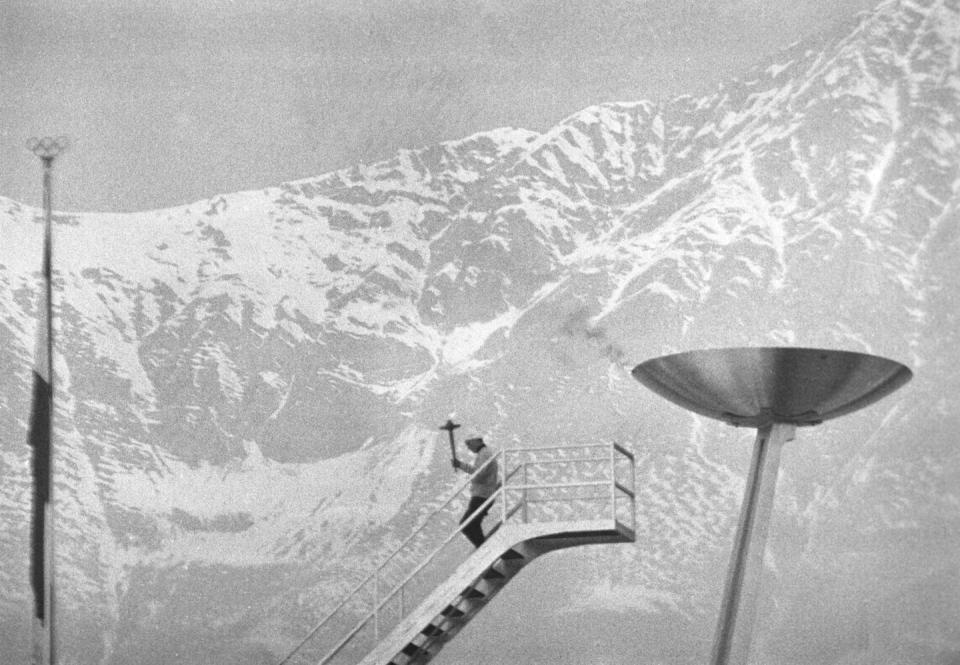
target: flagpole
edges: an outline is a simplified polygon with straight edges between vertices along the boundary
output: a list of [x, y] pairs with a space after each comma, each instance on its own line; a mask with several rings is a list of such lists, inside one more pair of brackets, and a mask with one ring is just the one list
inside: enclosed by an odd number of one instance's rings
[[54, 481], [53, 430], [54, 404], [52, 266], [52, 170], [54, 159], [68, 147], [67, 137], [45, 138], [40, 139], [32, 138], [27, 141], [27, 148], [42, 160], [43, 168], [43, 197], [44, 219], [43, 256], [43, 283], [38, 316], [42, 317], [37, 332], [37, 347], [35, 352], [34, 383], [28, 439], [33, 451], [33, 501], [31, 531], [31, 584], [34, 595], [33, 664], [38, 665], [52, 665], [56, 663], [56, 637], [54, 629], [55, 590], [54, 585], [54, 513], [53, 490]]

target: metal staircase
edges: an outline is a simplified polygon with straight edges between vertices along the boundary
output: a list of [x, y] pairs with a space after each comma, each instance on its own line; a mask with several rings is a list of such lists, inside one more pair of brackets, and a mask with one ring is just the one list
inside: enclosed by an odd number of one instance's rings
[[582, 445], [503, 450], [494, 455], [500, 471], [500, 488], [478, 511], [491, 506], [486, 525], [487, 541], [475, 551], [462, 535], [458, 519], [468, 498], [469, 479], [460, 484], [452, 496], [437, 508], [382, 564], [325, 617], [280, 665], [422, 665], [436, 655], [519, 571], [538, 556], [554, 550], [581, 545], [633, 542], [635, 535], [635, 462], [632, 453], [617, 444]]

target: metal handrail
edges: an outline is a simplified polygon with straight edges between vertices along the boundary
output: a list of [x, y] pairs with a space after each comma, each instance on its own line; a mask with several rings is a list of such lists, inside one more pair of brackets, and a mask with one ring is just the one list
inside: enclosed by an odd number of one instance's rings
[[[522, 507], [526, 522], [526, 504], [581, 500], [612, 500], [611, 506], [613, 519], [617, 519], [617, 494], [618, 490], [635, 502], [635, 473], [631, 473], [633, 489], [625, 487], [617, 478], [617, 452], [627, 458], [631, 467], [635, 467], [635, 456], [619, 444], [599, 443], [567, 446], [544, 446], [500, 450], [463, 481], [456, 486], [450, 497], [431, 512], [408, 537], [367, 576], [292, 649], [279, 665], [286, 663], [351, 601], [361, 597], [359, 593], [373, 581], [372, 609], [364, 612], [360, 619], [318, 662], [322, 665], [336, 656], [372, 620], [375, 640], [380, 631], [380, 613], [400, 593], [400, 616], [405, 617], [403, 593], [409, 583], [442, 553], [472, 519], [492, 506], [498, 497], [502, 498], [503, 508], [499, 523], [491, 526], [490, 533], [504, 524]], [[447, 509], [460, 496], [471, 481], [497, 460], [503, 460], [498, 476], [498, 488], [474, 512], [462, 519], [456, 528], [398, 583], [393, 584], [386, 594], [380, 592], [381, 573], [408, 545], [430, 525], [436, 516]], [[560, 483], [527, 483], [526, 468], [531, 465], [560, 464], [569, 462], [607, 462], [610, 466], [610, 477], [602, 480]], [[586, 448], [609, 448], [610, 456], [523, 461], [507, 473], [506, 455]], [[528, 491], [587, 487], [611, 487], [611, 496], [565, 497], [557, 499], [530, 499], [527, 495]], [[508, 491], [520, 491], [524, 498], [508, 509]], [[524, 473], [523, 484], [509, 484], [510, 480], [523, 469]], [[631, 510], [633, 529], [636, 521], [635, 510]]]
[[612, 445], [616, 446], [619, 444], [613, 443], [590, 443], [586, 444], [577, 444], [558, 446], [559, 445], [547, 446], [537, 446], [517, 448], [508, 449], [504, 452], [530, 452], [550, 450], [564, 450], [586, 448], [596, 448], [601, 447], [606, 448]]
[[[455, 538], [461, 534], [463, 529], [470, 520], [493, 504], [497, 498], [508, 490], [569, 488], [577, 487], [606, 486], [610, 484], [610, 479], [600, 481], [588, 481], [576, 483], [530, 484], [505, 486], [503, 484], [473, 512], [459, 524], [457, 529], [450, 534], [443, 542], [398, 584], [375, 602], [373, 609], [360, 620], [354, 629], [329, 652], [318, 661], [322, 665], [335, 656], [371, 619], [376, 617], [384, 606], [391, 600], [421, 571]], [[606, 501], [605, 497], [574, 497], [574, 500], [591, 500]], [[548, 503], [557, 499], [547, 500], [525, 499], [529, 502]], [[616, 485], [632, 497], [633, 494], [614, 481]], [[515, 513], [520, 504], [510, 512]]]
[[371, 619], [376, 617], [384, 606], [398, 593], [451, 541], [461, 533], [466, 523], [485, 509], [492, 505], [497, 496], [503, 491], [502, 486], [482, 504], [452, 533], [419, 565], [389, 592], [381, 598], [376, 600], [373, 608], [368, 614], [364, 615], [348, 635], [318, 661], [322, 665], [335, 656]]
[[467, 479], [463, 481], [447, 500], [436, 509], [416, 528], [412, 534], [402, 541], [400, 545], [389, 555], [365, 581], [369, 581], [381, 570], [410, 542], [430, 524], [433, 516], [445, 509], [475, 477], [483, 471], [492, 463], [505, 453], [501, 450], [496, 453], [473, 473], [468, 475]]
[[[566, 488], [596, 486], [606, 486], [612, 481], [606, 480], [600, 481], [588, 481], [576, 483], [532, 484], [506, 486], [502, 485], [482, 504], [472, 513], [459, 524], [457, 529], [453, 532], [415, 569], [402, 581], [391, 590], [376, 607], [374, 611], [378, 611], [404, 586], [421, 570], [451, 541], [461, 533], [463, 529], [470, 520], [494, 503], [497, 497], [509, 490]], [[632, 497], [633, 493], [622, 487], [619, 483], [615, 483], [617, 487]], [[588, 497], [587, 499], [606, 500], [601, 497]], [[368, 621], [373, 612], [363, 620]], [[543, 503], [551, 500], [538, 500]], [[510, 512], [516, 512], [516, 507]], [[575, 500], [586, 500], [578, 498]]]
[[587, 481], [571, 483], [563, 483], [541, 484], [537, 483], [517, 485], [510, 485], [501, 489], [508, 490], [552, 489], [561, 488], [586, 487], [589, 486], [608, 486], [612, 482], [606, 479], [598, 481]]
[[614, 480], [615, 487], [630, 497], [635, 499], [635, 491], [628, 488], [619, 482]]
[[627, 457], [633, 462], [635, 462], [635, 457], [633, 453], [619, 444], [613, 442], [612, 447], [616, 450]]
[[384, 596], [382, 601], [378, 603], [368, 617], [379, 611], [386, 603], [390, 599], [397, 593], [441, 551], [450, 542], [459, 535], [470, 520], [492, 505], [496, 498], [504, 492], [504, 488], [502, 486], [493, 494], [461, 523], [459, 524], [457, 529], [453, 532], [427, 557], [410, 573], [387, 594]]
[[446, 538], [440, 546], [400, 582], [384, 596], [376, 601], [371, 611], [360, 620], [355, 628], [332, 650], [319, 661], [322, 665], [338, 653], [371, 618], [376, 618], [384, 606], [393, 598], [402, 591], [405, 586], [451, 541], [462, 532], [465, 524], [469, 519], [474, 517], [490, 506], [502, 490], [501, 487], [480, 506], [450, 535]]
[[567, 458], [548, 460], [539, 460], [534, 463], [540, 465], [549, 464], [557, 464], [579, 462], [609, 462], [609, 458], [607, 455], [603, 457], [589, 457]]
[[513, 469], [510, 473], [504, 475], [504, 485], [518, 472], [522, 470], [526, 463], [519, 465]]
[[[432, 518], [452, 503], [475, 476], [485, 470], [488, 465], [499, 458], [504, 452], [499, 450], [491, 459], [486, 462], [458, 486], [448, 499], [431, 513], [411, 534], [366, 577], [351, 590], [336, 607], [331, 610], [307, 635], [278, 665], [283, 665], [329, 621], [333, 618], [370, 582], [376, 579], [379, 574], [395, 556], [430, 524]], [[368, 615], [351, 633], [346, 640], [358, 631], [369, 617]], [[331, 653], [323, 659], [325, 660], [335, 654]]]

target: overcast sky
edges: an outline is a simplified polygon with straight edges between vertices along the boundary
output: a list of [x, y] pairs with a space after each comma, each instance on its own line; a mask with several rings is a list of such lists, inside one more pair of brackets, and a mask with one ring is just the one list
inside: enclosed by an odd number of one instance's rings
[[876, 0], [438, 0], [3, 0], [0, 34], [0, 194], [35, 206], [40, 200], [40, 164], [23, 146], [27, 137], [66, 134], [74, 144], [58, 163], [54, 205], [63, 210], [129, 211], [168, 207], [223, 193], [265, 187], [392, 155], [399, 148], [421, 146], [505, 125], [543, 130], [587, 105], [609, 101], [652, 99], [707, 92], [722, 80], [802, 36], [824, 30], [876, 4]]

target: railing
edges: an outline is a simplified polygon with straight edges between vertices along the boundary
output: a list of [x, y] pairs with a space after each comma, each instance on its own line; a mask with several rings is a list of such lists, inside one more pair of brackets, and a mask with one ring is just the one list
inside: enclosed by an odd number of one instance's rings
[[584, 445], [512, 449], [499, 451], [470, 477], [461, 483], [450, 497], [427, 517], [415, 531], [313, 629], [279, 665], [354, 665], [468, 558], [473, 548], [462, 534], [460, 514], [469, 499], [469, 481], [491, 464], [497, 464], [501, 484], [497, 490], [473, 515], [490, 507], [485, 533], [489, 534], [505, 525], [515, 524], [612, 520], [635, 531], [635, 459], [630, 452], [618, 444], [588, 444]]

